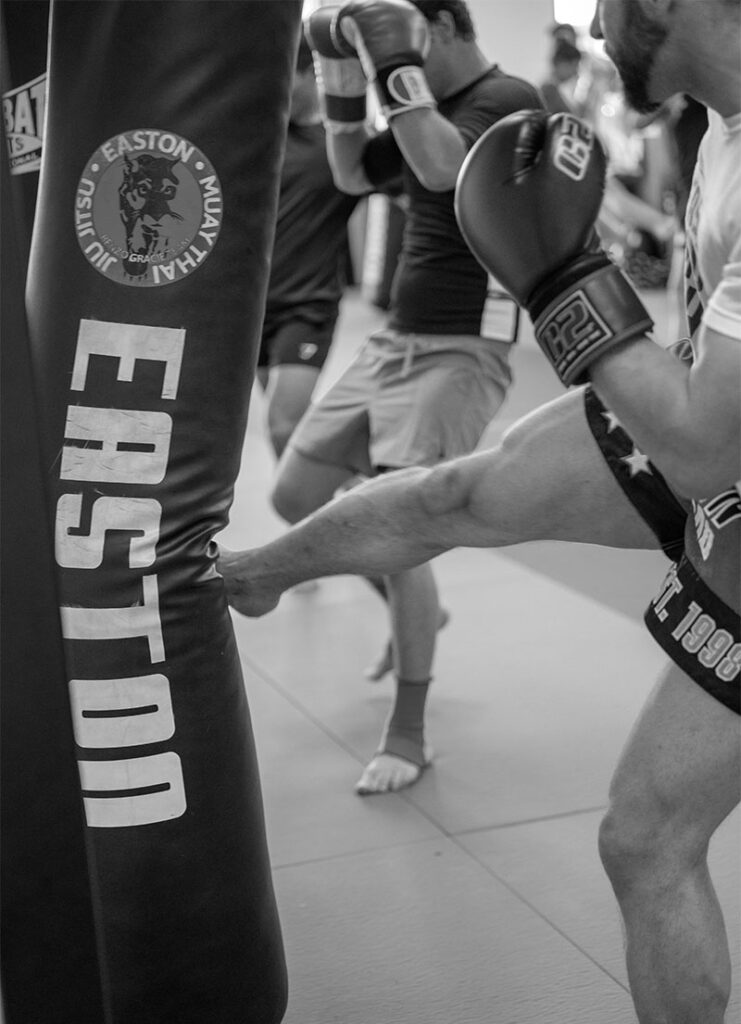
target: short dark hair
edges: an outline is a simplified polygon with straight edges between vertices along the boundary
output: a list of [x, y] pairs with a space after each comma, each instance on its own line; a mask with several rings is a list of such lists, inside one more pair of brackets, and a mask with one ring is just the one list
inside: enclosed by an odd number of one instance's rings
[[575, 45], [577, 40], [577, 34], [576, 30], [572, 24], [564, 22], [557, 22], [552, 24], [549, 30], [550, 34], [554, 40], [564, 39]]
[[553, 63], [577, 63], [581, 61], [582, 54], [580, 50], [564, 39], [557, 40], [553, 55]]
[[473, 41], [476, 37], [475, 28], [467, 5], [464, 0], [411, 0], [418, 7], [428, 21], [432, 22], [436, 20], [440, 12], [447, 11], [451, 16], [455, 24], [456, 34], [466, 41]]

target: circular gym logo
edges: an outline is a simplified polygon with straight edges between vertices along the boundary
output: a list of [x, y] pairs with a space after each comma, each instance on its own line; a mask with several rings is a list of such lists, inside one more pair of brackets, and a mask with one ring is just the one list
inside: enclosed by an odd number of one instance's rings
[[82, 252], [94, 268], [113, 281], [131, 286], [155, 287], [181, 280], [200, 266], [213, 250], [221, 227], [223, 212], [222, 190], [214, 169], [203, 153], [187, 140], [171, 132], [140, 129], [114, 136], [99, 147], [86, 166], [78, 185], [75, 204], [75, 229]]

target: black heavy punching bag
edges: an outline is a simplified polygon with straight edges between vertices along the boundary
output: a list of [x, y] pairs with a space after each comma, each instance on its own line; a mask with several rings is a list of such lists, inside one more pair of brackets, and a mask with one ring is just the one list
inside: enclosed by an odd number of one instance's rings
[[[68, 701], [48, 504], [36, 430], [36, 416], [24, 303], [25, 263], [18, 255], [25, 247], [24, 201], [13, 185], [7, 153], [1, 152], [2, 192], [0, 198], [0, 261], [2, 288], [0, 307], [0, 472], [2, 503], [0, 518], [0, 975], [4, 1024], [32, 1024], [52, 1019], [57, 1024], [102, 1024], [104, 1012], [83, 820], [83, 810]], [[0, 77], [6, 98], [10, 93], [3, 3], [0, 7]]]
[[239, 464], [262, 315], [301, 10], [300, 0], [59, 0], [52, 4], [47, 127], [26, 299], [42, 413], [42, 448], [48, 473], [71, 710], [93, 870], [91, 874], [112, 1024], [271, 1024], [282, 1019], [286, 1000], [285, 964], [265, 841], [261, 795], [245, 693], [222, 581], [215, 572], [210, 540], [225, 525]]

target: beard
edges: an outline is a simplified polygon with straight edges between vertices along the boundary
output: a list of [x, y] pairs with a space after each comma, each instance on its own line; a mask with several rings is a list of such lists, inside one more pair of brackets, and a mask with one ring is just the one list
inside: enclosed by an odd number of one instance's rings
[[621, 39], [614, 44], [605, 46], [605, 51], [615, 65], [620, 75], [627, 101], [639, 113], [650, 113], [658, 110], [662, 103], [651, 100], [649, 94], [649, 82], [657, 51], [668, 35], [668, 29], [648, 17], [638, 3], [631, 3], [626, 13], [626, 27]]

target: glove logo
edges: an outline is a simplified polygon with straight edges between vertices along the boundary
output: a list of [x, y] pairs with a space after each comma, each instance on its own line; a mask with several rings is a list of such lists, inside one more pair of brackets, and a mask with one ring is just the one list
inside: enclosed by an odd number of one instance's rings
[[414, 107], [434, 104], [434, 100], [424, 75], [416, 65], [395, 68], [388, 77], [385, 84], [388, 93], [392, 99], [403, 106]]
[[536, 324], [536, 333], [541, 344], [545, 346], [558, 373], [562, 375], [592, 350], [598, 347], [612, 337], [611, 331], [583, 290], [578, 289], [544, 315], [544, 319]]
[[576, 182], [582, 181], [587, 173], [594, 144], [594, 134], [585, 123], [570, 115], [562, 115], [559, 134], [555, 140], [553, 159], [554, 166], [560, 171]]
[[78, 242], [86, 258], [97, 271], [115, 282], [131, 286], [156, 287], [180, 280], [198, 268], [211, 252], [219, 235], [223, 213], [222, 189], [213, 167], [203, 153], [187, 140], [171, 132], [141, 129], [114, 136], [99, 147], [86, 166], [78, 185], [75, 204], [75, 225]]

